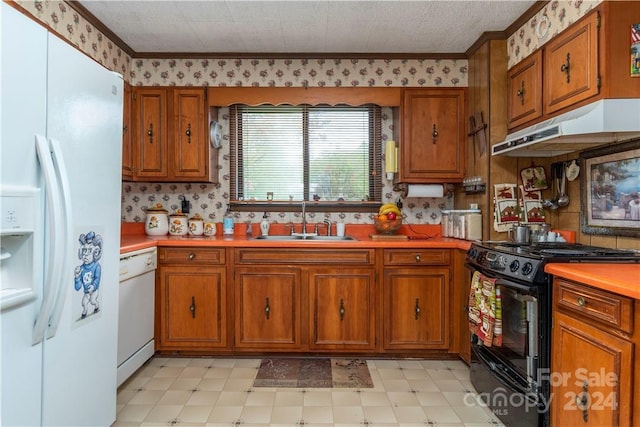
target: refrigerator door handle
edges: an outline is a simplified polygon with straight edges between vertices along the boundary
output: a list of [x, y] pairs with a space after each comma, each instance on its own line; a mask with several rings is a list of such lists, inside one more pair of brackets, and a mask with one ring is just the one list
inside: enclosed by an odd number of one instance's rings
[[70, 267], [70, 249], [72, 246], [72, 232], [71, 227], [72, 223], [70, 186], [68, 179], [68, 170], [65, 164], [59, 142], [54, 139], [50, 139], [50, 144], [54, 167], [56, 167], [57, 177], [57, 181], [59, 185], [63, 212], [62, 216], [64, 233], [60, 242], [62, 246], [61, 250], [56, 252], [56, 262], [60, 264], [62, 268], [60, 280], [54, 305], [49, 321], [49, 328], [47, 332], [47, 338], [51, 338], [55, 336], [66, 300], [67, 290], [72, 284], [72, 282], [66, 283], [64, 281], [66, 277], [65, 273]]
[[43, 175], [50, 221], [48, 225], [49, 232], [48, 249], [49, 258], [45, 260], [46, 267], [42, 303], [34, 325], [32, 341], [33, 346], [43, 341], [57, 293], [57, 288], [60, 284], [60, 278], [62, 274], [62, 266], [53, 256], [56, 252], [56, 246], [60, 238], [60, 234], [64, 232], [62, 223], [61, 212], [62, 214], [60, 191], [56, 182], [56, 174], [48, 142], [43, 135], [35, 135], [36, 152]]

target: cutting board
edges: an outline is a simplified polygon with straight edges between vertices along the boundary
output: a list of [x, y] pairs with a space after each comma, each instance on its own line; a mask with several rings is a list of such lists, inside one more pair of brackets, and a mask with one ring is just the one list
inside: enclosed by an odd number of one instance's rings
[[408, 236], [406, 235], [387, 235], [375, 234], [371, 234], [370, 237], [373, 240], [391, 240], [395, 241], [404, 240], [408, 240]]

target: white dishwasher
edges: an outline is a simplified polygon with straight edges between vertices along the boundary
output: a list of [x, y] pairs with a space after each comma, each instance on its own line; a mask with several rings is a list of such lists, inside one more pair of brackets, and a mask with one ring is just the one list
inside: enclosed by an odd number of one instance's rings
[[121, 254], [120, 261], [120, 274], [118, 320], [117, 385], [119, 386], [125, 381], [154, 354], [154, 317], [155, 271], [157, 264], [157, 251], [155, 247]]

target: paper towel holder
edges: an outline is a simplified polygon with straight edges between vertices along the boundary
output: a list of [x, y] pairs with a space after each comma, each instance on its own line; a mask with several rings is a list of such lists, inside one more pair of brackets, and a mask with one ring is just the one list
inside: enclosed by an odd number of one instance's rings
[[[409, 183], [395, 183], [393, 187], [393, 191], [400, 193], [400, 197], [403, 199], [407, 198], [409, 190]], [[437, 185], [442, 185], [444, 193], [442, 197], [448, 197], [450, 192], [451, 193], [454, 191], [448, 183], [442, 183]]]

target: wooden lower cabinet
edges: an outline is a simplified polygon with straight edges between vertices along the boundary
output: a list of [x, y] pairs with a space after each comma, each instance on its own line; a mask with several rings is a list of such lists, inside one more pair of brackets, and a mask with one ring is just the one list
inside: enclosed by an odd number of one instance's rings
[[301, 316], [300, 312], [301, 302], [301, 272], [299, 268], [277, 267], [246, 267], [235, 269], [234, 278], [235, 300], [235, 340], [234, 344], [235, 348], [251, 349], [290, 350], [300, 348], [301, 339]]
[[309, 347], [314, 350], [350, 351], [361, 350], [373, 350], [375, 346], [375, 272], [373, 268], [346, 268], [326, 267], [309, 269], [309, 290], [310, 338]]
[[632, 336], [620, 329], [633, 330], [633, 301], [628, 298], [561, 279], [555, 278], [554, 289], [551, 376], [552, 403], [551, 408], [551, 426], [633, 426], [632, 415], [634, 400], [633, 385], [634, 367], [634, 344]]
[[448, 268], [430, 267], [409, 267], [405, 268], [384, 268], [384, 289], [383, 293], [384, 309], [384, 349], [449, 349], [449, 294], [450, 272]]
[[167, 354], [254, 354], [287, 353], [387, 355], [440, 356], [454, 353], [458, 351], [456, 323], [451, 321], [455, 296], [452, 292], [451, 253], [450, 249], [343, 249], [252, 248], [158, 247], [159, 266], [156, 275], [156, 351]]
[[156, 277], [156, 350], [162, 352], [193, 351], [206, 351], [227, 347], [227, 310], [225, 253], [223, 249], [169, 248], [160, 248], [158, 252], [159, 265]]
[[225, 281], [226, 271], [225, 267], [209, 267], [195, 269], [189, 266], [161, 266], [159, 270], [160, 312], [160, 334], [157, 343], [157, 349], [209, 348], [226, 347]]

